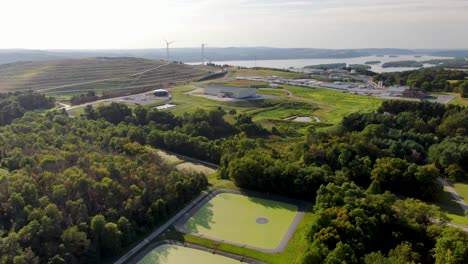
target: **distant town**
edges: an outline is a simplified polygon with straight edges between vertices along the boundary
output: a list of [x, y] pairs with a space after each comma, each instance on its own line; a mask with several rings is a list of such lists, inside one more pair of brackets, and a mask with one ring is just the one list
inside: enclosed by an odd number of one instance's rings
[[332, 69], [326, 70], [320, 69], [300, 68], [288, 69], [294, 72], [304, 73], [310, 77], [306, 79], [290, 79], [277, 76], [269, 76], [265, 77], [259, 76], [255, 76], [237, 77], [236, 79], [271, 83], [269, 88], [277, 88], [281, 85], [287, 85], [314, 88], [320, 88], [318, 87], [340, 90], [352, 94], [367, 96], [372, 96], [380, 98], [391, 99], [420, 100], [425, 100], [442, 103], [448, 103], [457, 97], [452, 95], [434, 96], [425, 91], [412, 89], [408, 86], [399, 86], [397, 85], [386, 87], [382, 81], [374, 82], [370, 76], [359, 74], [354, 70], [349, 71], [345, 69]]

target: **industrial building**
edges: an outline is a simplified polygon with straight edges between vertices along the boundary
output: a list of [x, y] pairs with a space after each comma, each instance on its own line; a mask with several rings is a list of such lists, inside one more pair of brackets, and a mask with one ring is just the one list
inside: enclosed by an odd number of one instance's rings
[[211, 85], [207, 87], [206, 87], [204, 93], [210, 95], [217, 96], [223, 98], [234, 98], [239, 99], [256, 97], [256, 88], [240, 87], [231, 86], [217, 85]]

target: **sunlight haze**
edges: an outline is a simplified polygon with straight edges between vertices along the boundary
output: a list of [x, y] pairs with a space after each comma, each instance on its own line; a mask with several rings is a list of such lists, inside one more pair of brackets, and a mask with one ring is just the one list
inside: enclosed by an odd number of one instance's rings
[[256, 1], [238, 0], [138, 0], [131, 1], [115, 0], [93, 1], [89, 0], [75, 1], [45, 0], [41, 1], [19, 0], [6, 0], [1, 2], [2, 12], [0, 22], [2, 26], [2, 37], [0, 48], [57, 49], [119, 49], [162, 48], [164, 39], [175, 40], [173, 47], [195, 47], [204, 41], [212, 47], [247, 46], [335, 48], [366, 48], [370, 47], [407, 48], [468, 48], [468, 37], [465, 26], [468, 22], [468, 0], [411, 0], [407, 1], [369, 0], [328, 0], [324, 1], [310, 0], [260, 0]]

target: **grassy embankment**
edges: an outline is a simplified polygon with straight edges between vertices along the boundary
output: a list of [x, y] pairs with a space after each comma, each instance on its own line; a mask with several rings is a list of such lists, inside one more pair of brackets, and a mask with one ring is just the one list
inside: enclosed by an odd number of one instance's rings
[[451, 103], [454, 104], [464, 106], [468, 106], [468, 98], [464, 98], [459, 94], [454, 94], [457, 98], [452, 101]]
[[[354, 112], [363, 111], [373, 111], [377, 109], [383, 100], [377, 98], [354, 95], [335, 90], [323, 88], [307, 88], [287, 86], [283, 89], [270, 89], [266, 88], [260, 89], [260, 93], [266, 93], [277, 96], [278, 98], [250, 101], [226, 102], [217, 101], [186, 94], [196, 88], [190, 87], [184, 87], [171, 89], [170, 91], [173, 96], [173, 103], [178, 106], [167, 110], [177, 114], [181, 114], [195, 108], [208, 109], [215, 107], [223, 107], [227, 109], [234, 109], [240, 112], [252, 114], [256, 122], [265, 119], [272, 119], [281, 120], [293, 116], [317, 116], [324, 123], [335, 124], [340, 122], [344, 116]], [[292, 93], [292, 97], [287, 97], [288, 91]]]
[[[457, 202], [451, 195], [448, 191], [444, 190], [444, 192], [440, 196], [436, 204], [440, 209], [447, 213], [447, 215], [451, 218], [451, 222], [457, 224], [468, 225], [468, 217], [465, 213], [462, 208]], [[458, 183], [452, 183], [452, 186], [459, 195], [468, 203], [468, 183], [456, 182]]]
[[66, 100], [72, 95], [80, 94], [92, 91], [99, 95], [105, 93], [115, 93], [140, 92], [178, 83], [186, 83], [200, 78], [209, 74], [208, 70], [202, 67], [176, 64], [168, 64], [162, 61], [136, 58], [88, 58], [84, 59], [69, 59], [52, 61], [19, 63], [0, 67], [0, 92], [28, 90], [34, 90], [61, 97]]
[[229, 69], [232, 71], [232, 76], [233, 78], [237, 77], [254, 76], [259, 76], [263, 77], [270, 76], [275, 76], [294, 79], [304, 78], [308, 77], [305, 74], [299, 73], [280, 70], [258, 69], [239, 69], [234, 67]]

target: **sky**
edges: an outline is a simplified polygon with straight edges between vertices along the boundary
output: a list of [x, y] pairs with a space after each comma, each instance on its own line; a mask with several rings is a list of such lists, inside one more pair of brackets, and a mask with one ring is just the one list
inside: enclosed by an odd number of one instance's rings
[[198, 47], [203, 41], [211, 47], [250, 47], [257, 46], [280, 47], [327, 48], [333, 49], [348, 48], [442, 48], [461, 49], [468, 48], [468, 0], [130, 0], [0, 0], [0, 48], [53, 49], [124, 49], [161, 48], [165, 46], [164, 39], [175, 41], [171, 47]]

